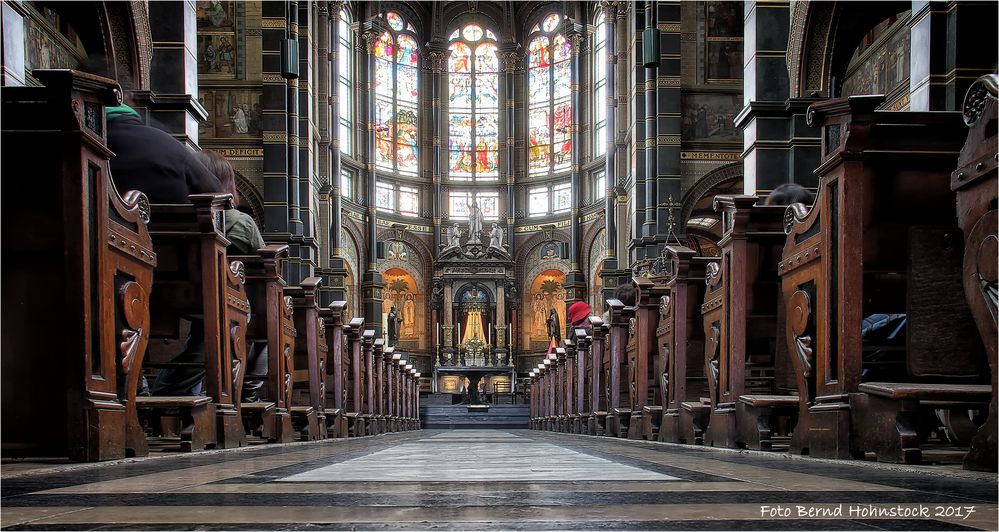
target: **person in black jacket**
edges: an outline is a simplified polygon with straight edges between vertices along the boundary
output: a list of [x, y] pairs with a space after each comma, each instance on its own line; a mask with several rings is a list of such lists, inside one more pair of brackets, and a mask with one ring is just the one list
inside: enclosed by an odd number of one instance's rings
[[143, 192], [151, 203], [189, 203], [189, 194], [213, 192], [219, 190], [219, 182], [197, 158], [195, 153], [164, 131], [143, 124], [138, 113], [125, 104], [106, 108], [108, 135], [108, 146], [116, 155], [109, 161], [112, 178], [120, 194], [133, 189]]

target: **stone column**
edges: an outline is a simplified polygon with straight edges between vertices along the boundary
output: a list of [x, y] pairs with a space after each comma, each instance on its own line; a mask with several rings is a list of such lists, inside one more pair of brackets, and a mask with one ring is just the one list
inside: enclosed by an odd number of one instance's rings
[[[286, 42], [288, 28], [286, 15], [287, 5], [281, 2], [264, 2], [262, 6], [262, 101], [263, 115], [262, 119], [264, 199], [264, 220], [263, 235], [268, 243], [289, 243], [291, 239], [288, 175], [289, 171], [288, 148], [288, 98], [287, 83], [282, 74], [282, 47]], [[287, 265], [283, 274], [288, 279]]]
[[375, 152], [376, 148], [375, 127], [376, 122], [375, 85], [374, 75], [375, 65], [374, 46], [381, 32], [377, 19], [365, 23], [365, 31], [362, 36], [365, 43], [367, 54], [367, 139], [367, 164], [366, 197], [368, 205], [367, 214], [367, 222], [366, 255], [368, 259], [367, 270], [363, 273], [361, 285], [363, 309], [367, 327], [375, 330], [379, 337], [382, 333], [382, 295], [385, 285], [381, 274], [376, 270], [377, 214], [374, 201], [376, 187]]
[[439, 257], [442, 244], [441, 231], [442, 219], [446, 204], [443, 195], [442, 183], [447, 167], [445, 163], [448, 157], [447, 150], [442, 148], [442, 144], [447, 142], [447, 125], [448, 121], [446, 107], [442, 106], [442, 97], [446, 81], [442, 74], [447, 57], [448, 51], [440, 43], [434, 43], [428, 47], [427, 58], [429, 62], [431, 75], [430, 83], [432, 99], [432, 114], [430, 118], [433, 127], [432, 176], [434, 194], [433, 203], [433, 254], [435, 258]]
[[619, 2], [605, 0], [602, 4], [604, 11], [606, 35], [605, 40], [606, 57], [596, 57], [597, 61], [606, 60], [607, 64], [606, 76], [608, 81], [606, 85], [607, 99], [605, 103], [597, 102], [597, 105], [603, 104], [607, 107], [606, 118], [607, 144], [604, 169], [605, 181], [605, 249], [601, 272], [603, 291], [602, 301], [612, 297], [618, 281], [618, 262], [617, 257], [618, 235], [617, 212], [617, 139], [618, 135], [617, 114], [617, 25], [616, 20], [619, 15]]
[[[350, 96], [340, 94], [339, 72], [341, 62], [350, 60], [340, 56], [339, 49], [341, 13], [344, 1], [329, 2], [328, 23], [322, 23], [323, 10], [321, 2], [319, 29], [328, 28], [325, 34], [320, 31], [320, 86], [319, 90], [320, 126], [320, 171], [326, 171], [325, 180], [321, 175], [320, 221], [323, 225], [320, 235], [327, 227], [329, 231], [327, 238], [321, 238], [319, 263], [322, 269], [316, 273], [327, 278], [325, 292], [322, 296], [321, 304], [328, 304], [326, 297], [331, 301], [346, 300], [345, 282], [347, 273], [342, 238], [342, 193], [340, 180], [342, 166], [340, 143], [350, 139], [339, 139], [339, 104], [340, 98]], [[324, 61], [323, 44], [330, 60]], [[329, 97], [324, 97], [323, 84]]]
[[516, 178], [516, 114], [515, 110], [516, 82], [516, 72], [520, 66], [523, 57], [516, 51], [516, 43], [503, 46], [499, 53], [499, 59], [505, 75], [502, 77], [505, 94], [503, 98], [506, 110], [504, 123], [505, 131], [506, 163], [505, 168], [507, 190], [506, 196], [507, 212], [506, 229], [508, 249], [511, 256], [515, 256], [515, 245], [516, 239], [514, 234], [516, 206], [515, 184]]
[[820, 162], [820, 130], [807, 126], [805, 119], [806, 108], [818, 98], [791, 98], [786, 58], [790, 13], [789, 2], [749, 2], [745, 3], [744, 44], [745, 48], [744, 95], [745, 107], [735, 119], [736, 126], [743, 129], [744, 141], [743, 161], [744, 179], [744, 193], [764, 196], [781, 183], [793, 182], [812, 188], [817, 187], [817, 178], [813, 172]]
[[[287, 155], [287, 180], [288, 218], [290, 257], [287, 263], [286, 280], [291, 284], [297, 284], [304, 278], [302, 268], [302, 245], [303, 225], [301, 216], [300, 159], [299, 154], [300, 130], [299, 117], [299, 82], [297, 74], [293, 77], [285, 72], [287, 139], [286, 147]], [[298, 26], [299, 4], [298, 0], [288, 0], [287, 5], [287, 36], [286, 51], [291, 52], [290, 48], [301, 51], [298, 41]], [[300, 69], [300, 61], [293, 66]], [[292, 55], [288, 60], [294, 60], [296, 56]]]
[[[582, 144], [580, 140], [580, 122], [582, 110], [580, 91], [580, 75], [582, 67], [581, 57], [583, 38], [582, 27], [577, 24], [571, 24], [567, 21], [566, 35], [571, 44], [571, 65], [572, 138], [574, 145], [572, 150], [570, 179], [571, 187], [570, 230], [570, 244], [569, 248], [570, 268], [566, 275], [564, 286], [566, 290], [565, 304], [567, 308], [576, 301], [585, 301], [586, 279], [580, 265], [580, 249], [581, 239], [579, 217], [579, 212], [582, 196], [580, 177], [580, 162], [582, 158]], [[567, 337], [571, 326], [566, 318], [563, 333], [563, 338]]]

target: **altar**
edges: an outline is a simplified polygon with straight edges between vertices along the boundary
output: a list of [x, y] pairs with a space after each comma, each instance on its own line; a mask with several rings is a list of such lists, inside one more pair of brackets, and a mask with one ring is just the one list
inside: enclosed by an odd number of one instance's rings
[[[467, 404], [478, 404], [482, 402], [479, 392], [479, 385], [483, 378], [496, 376], [501, 377], [493, 383], [493, 390], [496, 394], [497, 384], [505, 384], [505, 391], [512, 392], [512, 386], [516, 381], [515, 367], [511, 366], [451, 366], [444, 365], [434, 368], [433, 377], [434, 393], [456, 394], [467, 393], [468, 397]], [[468, 385], [464, 387], [463, 382], [467, 377]]]

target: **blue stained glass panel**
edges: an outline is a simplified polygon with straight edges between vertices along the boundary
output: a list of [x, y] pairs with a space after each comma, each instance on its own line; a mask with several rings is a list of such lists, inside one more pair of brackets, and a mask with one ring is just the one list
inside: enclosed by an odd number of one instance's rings
[[[483, 149], [492, 150], [498, 149], [498, 115], [495, 113], [479, 114], [476, 123], [476, 137], [483, 147]], [[477, 143], [477, 150], [479, 148]]]
[[554, 83], [553, 92], [555, 100], [571, 96], [571, 61], [564, 61], [554, 65]]
[[552, 47], [554, 55], [553, 62], [558, 62], [570, 59], [572, 48], [571, 44], [563, 35], [559, 34], [554, 37]]
[[457, 74], [451, 73], [448, 78], [449, 88], [449, 100], [451, 108], [471, 109], [472, 95], [471, 82], [472, 78], [470, 74]]
[[485, 43], [478, 46], [475, 51], [476, 58], [475, 68], [476, 72], [497, 72], [499, 69], [497, 53], [497, 46], [493, 43]]
[[529, 101], [531, 105], [536, 105], [548, 101], [550, 94], [549, 90], [550, 86], [549, 76], [549, 72], [548, 68], [533, 68], [529, 70]]
[[397, 39], [398, 48], [396, 54], [398, 65], [405, 65], [414, 67], [418, 65], [419, 60], [418, 45], [415, 39], [408, 35], [399, 35]]
[[413, 67], [406, 67], [401, 65], [397, 67], [397, 97], [402, 101], [417, 103], [418, 87], [418, 69]]
[[454, 150], [470, 150], [472, 147], [472, 123], [471, 114], [453, 113], [449, 117], [449, 149]]
[[389, 97], [393, 97], [393, 67], [391, 61], [379, 60], [375, 60], [375, 90], [377, 95]]

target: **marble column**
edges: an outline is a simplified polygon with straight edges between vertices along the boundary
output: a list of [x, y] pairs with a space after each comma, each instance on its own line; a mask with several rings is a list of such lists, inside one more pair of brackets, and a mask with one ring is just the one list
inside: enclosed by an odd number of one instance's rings
[[602, 4], [606, 29], [605, 48], [606, 57], [596, 57], [597, 61], [606, 60], [607, 92], [607, 101], [595, 103], [606, 105], [606, 121], [607, 143], [604, 168], [605, 182], [605, 251], [601, 270], [603, 301], [612, 297], [619, 278], [617, 253], [618, 241], [617, 206], [618, 201], [616, 184], [618, 180], [617, 171], [618, 128], [617, 119], [617, 26], [617, 17], [623, 13], [623, 9], [619, 12], [619, 2], [605, 0]]
[[521, 56], [516, 50], [517, 44], [506, 44], [500, 49], [499, 57], [503, 71], [503, 81], [505, 109], [505, 116], [502, 123], [506, 133], [505, 138], [505, 148], [506, 203], [507, 209], [506, 232], [506, 241], [510, 255], [514, 257], [516, 239], [513, 231], [516, 221], [516, 196], [515, 192], [516, 174], [516, 114], [515, 110], [516, 94], [516, 72], [520, 66], [522, 60]]
[[[320, 193], [328, 197], [320, 197], [320, 222], [329, 232], [327, 238], [320, 238], [320, 269], [316, 273], [326, 278], [325, 289], [321, 295], [321, 305], [328, 305], [331, 301], [346, 300], [346, 289], [345, 284], [347, 273], [342, 236], [342, 193], [340, 180], [342, 167], [340, 142], [349, 142], [351, 139], [339, 139], [340, 98], [350, 96], [340, 94], [339, 74], [341, 62], [350, 60], [340, 56], [340, 25], [344, 1], [329, 2], [327, 25], [322, 22], [323, 11], [321, 7], [319, 25], [320, 31], [320, 85], [319, 89], [320, 127], [320, 172], [326, 171], [325, 179], [321, 174], [320, 180], [323, 184]], [[324, 44], [329, 60], [324, 61]]]
[[[262, 13], [262, 101], [263, 115], [262, 119], [264, 202], [264, 225], [262, 233], [268, 243], [289, 243], [291, 235], [289, 220], [288, 151], [288, 100], [287, 83], [282, 74], [282, 60], [281, 51], [287, 36], [286, 4], [279, 2], [266, 2], [261, 5]], [[282, 275], [287, 276], [288, 272], [283, 270]]]
[[433, 254], [435, 258], [439, 257], [442, 245], [441, 230], [443, 213], [446, 207], [443, 190], [443, 177], [446, 171], [447, 150], [442, 148], [442, 143], [447, 143], [447, 114], [446, 109], [442, 107], [442, 96], [445, 92], [446, 78], [442, 75], [448, 52], [441, 43], [433, 43], [428, 48], [427, 58], [430, 66], [430, 82], [432, 101], [432, 112], [431, 116], [433, 132], [432, 167], [432, 178], [434, 194], [433, 203]]

